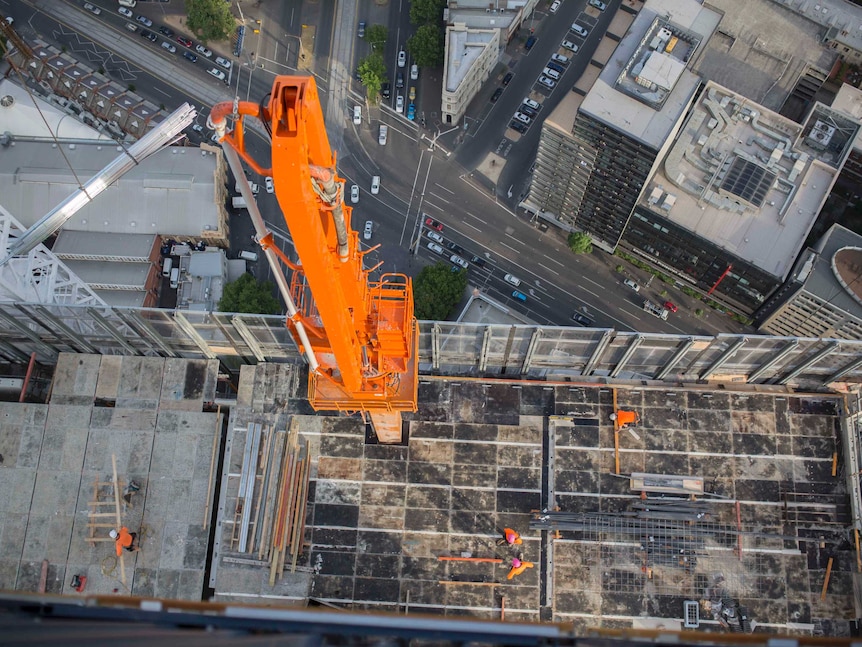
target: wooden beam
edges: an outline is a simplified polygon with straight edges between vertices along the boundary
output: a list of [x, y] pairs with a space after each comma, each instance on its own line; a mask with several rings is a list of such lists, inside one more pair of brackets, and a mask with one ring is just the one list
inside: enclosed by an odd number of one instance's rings
[[838, 454], [837, 452], [833, 452], [832, 463], [832, 469], [831, 474], [834, 478], [837, 474], [838, 458]]
[[862, 554], [860, 554], [860, 534], [858, 529], [854, 529], [855, 541], [856, 553], [857, 571], [862, 573]]
[[40, 593], [45, 593], [47, 588], [47, 583], [49, 563], [47, 559], [42, 560], [40, 576], [38, 591]]
[[438, 583], [446, 585], [461, 585], [484, 586], [490, 586], [492, 587], [501, 585], [497, 582], [484, 582], [468, 581], [446, 580], [439, 580]]
[[[119, 498], [119, 484], [116, 465], [116, 455], [112, 453], [112, 463], [113, 477], [112, 479], [114, 494], [116, 517], [116, 527], [118, 531], [122, 525], [121, 518]], [[121, 550], [119, 562], [121, 574], [121, 581], [125, 588], [127, 585], [125, 570], [124, 555], [122, 554], [126, 551]]]
[[221, 414], [220, 410], [221, 406], [219, 403], [217, 410], [216, 422], [212, 448], [211, 453], [211, 459], [207, 492], [207, 498], [204, 512], [203, 525], [204, 530], [208, 527], [210, 501], [211, 499], [213, 474], [216, 454], [217, 442], [220, 436], [221, 422]]
[[466, 557], [437, 556], [439, 561], [453, 561], [476, 562], [497, 563], [495, 564], [503, 563], [503, 559], [497, 558]]
[[833, 559], [831, 556], [828, 561], [826, 572], [824, 580], [820, 597], [821, 601], [825, 600], [826, 595], [829, 582], [833, 563]]

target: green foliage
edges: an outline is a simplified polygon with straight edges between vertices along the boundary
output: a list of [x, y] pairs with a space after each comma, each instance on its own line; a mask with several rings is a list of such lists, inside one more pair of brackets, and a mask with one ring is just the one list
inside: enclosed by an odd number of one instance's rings
[[203, 42], [225, 40], [232, 35], [236, 25], [236, 21], [230, 10], [231, 4], [220, 0], [185, 0], [185, 7], [187, 15], [187, 25]]
[[238, 279], [226, 285], [221, 299], [218, 304], [219, 311], [227, 312], [263, 314], [277, 314], [282, 312], [281, 304], [272, 295], [274, 285], [270, 282], [258, 283], [251, 273], [245, 273]]
[[386, 78], [387, 72], [383, 57], [382, 50], [373, 52], [359, 63], [358, 70], [362, 85], [365, 86], [368, 100], [376, 104], [382, 85]]
[[414, 35], [407, 40], [406, 48], [415, 60], [417, 65], [421, 67], [436, 67], [442, 64], [444, 56], [444, 41], [441, 27], [437, 23], [433, 24], [424, 24], [417, 29]]
[[663, 289], [664, 290], [661, 290], [659, 294], [664, 298], [667, 298], [668, 296], [668, 291]]
[[410, 7], [410, 17], [411, 23], [417, 26], [421, 26], [427, 24], [439, 25], [442, 21], [443, 15], [443, 10], [447, 0], [412, 0]]
[[370, 44], [373, 50], [383, 52], [388, 35], [388, 30], [384, 25], [374, 24], [367, 27], [365, 38]]
[[624, 271], [624, 267], [622, 265], [618, 265], [614, 268], [617, 273], [621, 273]]
[[592, 252], [592, 244], [590, 236], [588, 234], [581, 232], [571, 232], [567, 239], [567, 243], [572, 252], [579, 254], [588, 254]]
[[702, 317], [704, 313], [704, 310], [701, 308], [697, 308], [695, 311], [695, 316], [700, 317]]
[[455, 273], [447, 263], [439, 262], [432, 266], [425, 267], [419, 274], [413, 282], [414, 294], [414, 311], [416, 318], [424, 320], [445, 320], [463, 296], [467, 283], [467, 270], [461, 269]]

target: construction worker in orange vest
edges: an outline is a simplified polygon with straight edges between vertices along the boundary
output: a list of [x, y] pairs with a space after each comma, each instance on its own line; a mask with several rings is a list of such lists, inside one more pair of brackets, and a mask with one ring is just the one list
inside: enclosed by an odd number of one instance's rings
[[528, 568], [534, 568], [534, 563], [526, 561], [522, 561], [519, 557], [514, 557], [512, 560], [512, 567], [507, 576], [508, 581], [514, 578], [513, 577], [522, 573]]
[[109, 534], [111, 538], [115, 539], [117, 557], [121, 555], [123, 549], [132, 552], [138, 549], [134, 544], [137, 537], [137, 533], [130, 533], [128, 529], [124, 525], [119, 531], [115, 530], [111, 530]]
[[522, 540], [520, 536], [516, 531], [512, 529], [507, 527], [503, 532], [504, 538], [497, 543], [500, 544], [505, 543], [508, 545], [522, 544]]

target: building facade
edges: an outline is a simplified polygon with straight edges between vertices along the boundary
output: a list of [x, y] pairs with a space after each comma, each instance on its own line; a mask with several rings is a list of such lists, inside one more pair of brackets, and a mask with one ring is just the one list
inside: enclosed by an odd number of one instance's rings
[[462, 22], [447, 26], [446, 33], [445, 58], [441, 104], [442, 119], [445, 124], [455, 124], [462, 118], [470, 102], [490, 76], [498, 60], [500, 37], [500, 31], [496, 29], [471, 29]]

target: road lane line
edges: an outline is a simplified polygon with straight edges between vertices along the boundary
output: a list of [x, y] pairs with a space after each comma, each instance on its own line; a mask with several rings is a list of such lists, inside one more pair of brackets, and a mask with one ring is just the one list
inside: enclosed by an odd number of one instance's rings
[[482, 219], [469, 212], [464, 212], [468, 215], [477, 220], [483, 224], [487, 226], [488, 223]]
[[556, 271], [542, 264], [543, 263], [538, 263], [538, 265], [546, 270], [555, 274], [559, 276], [559, 272]]
[[442, 201], [447, 204], [451, 204], [449, 201], [443, 198], [439, 195], [432, 192], [428, 195], [430, 195]]
[[466, 221], [462, 221], [463, 224], [476, 230], [476, 231], [481, 233], [483, 231]]
[[447, 213], [446, 210], [439, 206], [433, 203], [428, 200], [424, 200], [424, 205], [429, 205], [434, 208], [443, 213]]
[[453, 195], [455, 195], [455, 193], [446, 187], [435, 182], [435, 186], [437, 186], [444, 190]]
[[500, 245], [509, 249], [517, 254], [519, 254], [521, 253], [517, 250], [509, 246], [502, 242], [500, 242]]
[[518, 243], [523, 245], [524, 244], [523, 241], [507, 233], [505, 235], [509, 238], [517, 242]]
[[561, 267], [565, 267], [565, 265], [561, 262], [546, 255], [544, 255], [544, 258], [552, 262], [561, 266]]

